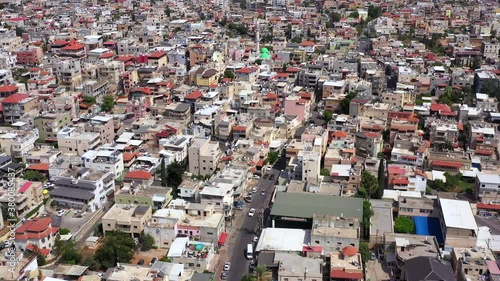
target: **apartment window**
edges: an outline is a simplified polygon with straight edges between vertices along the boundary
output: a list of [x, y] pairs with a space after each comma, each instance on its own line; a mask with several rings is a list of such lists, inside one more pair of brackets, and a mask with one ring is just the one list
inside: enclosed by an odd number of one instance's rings
[[320, 241], [318, 240], [315, 241], [316, 244], [320, 244]]
[[108, 227], [112, 226], [110, 225], [112, 224], [107, 224]]
[[134, 225], [134, 229], [137, 229], [139, 227], [135, 226]]
[[213, 233], [211, 232], [207, 232], [207, 235], [213, 235]]

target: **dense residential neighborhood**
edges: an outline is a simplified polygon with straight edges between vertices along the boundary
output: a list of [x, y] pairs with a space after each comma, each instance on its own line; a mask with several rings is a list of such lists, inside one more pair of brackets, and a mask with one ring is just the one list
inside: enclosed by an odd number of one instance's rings
[[249, 0], [178, 0], [67, 0], [0, 0], [0, 280], [47, 281], [221, 281], [500, 281], [500, 3], [491, 0], [373, 1]]

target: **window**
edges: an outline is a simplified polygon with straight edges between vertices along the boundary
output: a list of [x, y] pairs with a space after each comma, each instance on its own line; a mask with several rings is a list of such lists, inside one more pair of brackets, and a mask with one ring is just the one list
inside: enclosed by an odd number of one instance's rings
[[213, 233], [211, 232], [207, 232], [207, 235], [213, 235]]
[[320, 241], [318, 240], [315, 241], [316, 244], [320, 244]]

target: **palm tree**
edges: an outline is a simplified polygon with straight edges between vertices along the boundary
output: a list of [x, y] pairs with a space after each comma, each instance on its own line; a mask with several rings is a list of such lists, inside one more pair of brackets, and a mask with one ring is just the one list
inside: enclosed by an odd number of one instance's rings
[[253, 274], [255, 278], [256, 281], [269, 281], [272, 279], [266, 266], [257, 266], [254, 268], [254, 272]]
[[241, 281], [256, 281], [254, 276], [252, 275], [246, 274], [242, 276]]

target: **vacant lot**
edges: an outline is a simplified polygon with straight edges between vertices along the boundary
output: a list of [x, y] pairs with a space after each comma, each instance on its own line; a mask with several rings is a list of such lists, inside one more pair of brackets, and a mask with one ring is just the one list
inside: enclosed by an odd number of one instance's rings
[[167, 250], [165, 249], [153, 249], [146, 252], [140, 252], [136, 254], [130, 263], [133, 264], [137, 264], [137, 263], [140, 259], [144, 259], [146, 265], [149, 264], [154, 257], [160, 259], [167, 254]]

